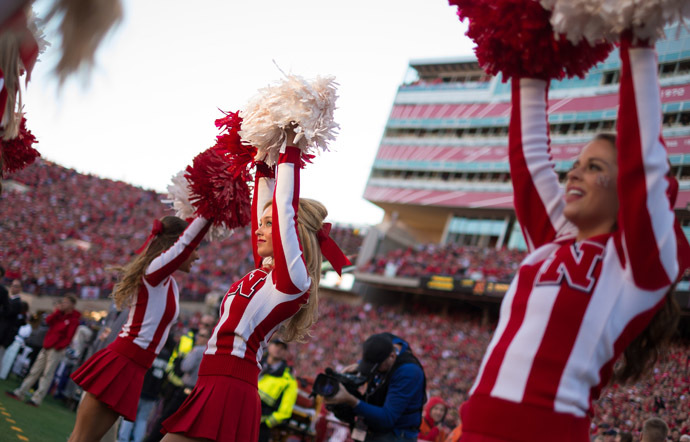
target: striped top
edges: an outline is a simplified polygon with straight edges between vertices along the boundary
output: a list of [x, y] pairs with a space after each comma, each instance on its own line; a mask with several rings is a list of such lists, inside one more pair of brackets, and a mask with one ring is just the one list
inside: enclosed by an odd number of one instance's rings
[[[166, 341], [172, 324], [176, 321], [179, 311], [179, 290], [176, 282], [172, 275], [198, 246], [212, 224], [204, 218], [198, 216], [187, 228], [177, 241], [167, 250], [154, 259], [148, 267], [140, 285], [135, 301], [130, 309], [128, 318], [117, 338], [114, 342], [116, 350], [126, 348], [134, 353], [127, 355], [135, 359], [139, 359], [142, 365], [151, 365], [144, 360], [148, 356], [153, 358], [160, 352]], [[139, 352], [132, 348], [132, 344], [144, 351]]]
[[661, 108], [655, 51], [650, 48], [629, 48], [625, 43], [621, 49], [622, 67], [618, 124], [618, 190], [619, 210], [617, 231], [576, 242], [577, 229], [564, 218], [564, 190], [559, 184], [548, 150], [547, 82], [533, 79], [513, 79], [509, 150], [516, 211], [530, 252], [522, 263], [503, 300], [498, 325], [484, 357], [468, 403], [463, 408], [463, 432], [521, 441], [587, 441], [591, 403], [611, 378], [614, 362], [627, 346], [646, 326], [654, 314], [663, 304], [665, 295], [678, 273], [673, 211], [666, 194], [668, 165], [666, 151], [661, 138]]
[[[229, 375], [256, 385], [263, 352], [272, 335], [276, 332], [282, 323], [292, 317], [308, 299], [311, 280], [308, 274], [297, 232], [297, 215], [299, 196], [299, 179], [301, 151], [295, 147], [288, 146], [279, 158], [274, 189], [274, 180], [257, 170], [252, 211], [253, 225], [257, 226], [265, 204], [272, 197], [272, 235], [274, 252], [273, 269], [257, 268], [232, 285], [226, 294], [220, 306], [220, 318], [211, 336], [199, 371], [199, 375]], [[256, 251], [256, 241], [253, 241], [254, 257], [259, 261]]]

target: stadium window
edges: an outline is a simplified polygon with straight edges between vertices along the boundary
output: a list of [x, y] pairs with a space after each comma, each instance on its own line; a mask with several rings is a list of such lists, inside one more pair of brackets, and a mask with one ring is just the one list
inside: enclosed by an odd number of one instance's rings
[[460, 138], [461, 137], [462, 137], [464, 133], [464, 129], [456, 129], [455, 132], [455, 136]]
[[559, 126], [559, 134], [563, 135], [568, 133], [571, 127], [571, 124], [565, 123]]
[[573, 127], [573, 132], [576, 133], [580, 133], [584, 131], [585, 127], [585, 123], [575, 123]]
[[488, 136], [491, 131], [491, 128], [489, 127], [482, 127], [480, 131], [480, 135], [484, 136]]
[[448, 181], [450, 176], [450, 173], [448, 172], [442, 172], [440, 178], [444, 181]]
[[677, 73], [680, 74], [685, 74], [690, 73], [690, 60], [687, 60], [679, 62], [678, 67]]
[[594, 121], [587, 123], [587, 131], [590, 132], [597, 132], [600, 130], [601, 122], [599, 121]]
[[672, 166], [671, 169], [671, 174], [677, 177], [679, 176], [680, 168], [680, 166]]
[[549, 133], [556, 133], [557, 131], [558, 125], [554, 124], [550, 124], [549, 127]]
[[477, 129], [473, 127], [467, 129], [467, 134], [468, 136], [472, 136], [476, 135]]
[[602, 85], [617, 84], [619, 81], [620, 72], [618, 71], [607, 71], [609, 72], [604, 72], [602, 78]]
[[666, 126], [671, 126], [675, 124], [678, 120], [679, 114], [677, 113], [672, 113], [668, 114], [664, 114], [663, 117], [663, 125]]
[[685, 111], [687, 112], [681, 112], [679, 120], [681, 125], [685, 126], [690, 125], [690, 112]]
[[682, 167], [681, 170], [680, 179], [682, 180], [686, 180], [690, 179], [690, 167]]
[[427, 134], [427, 130], [425, 129], [419, 129], [418, 131], [417, 129], [416, 136], [419, 137], [425, 137]]
[[665, 76], [672, 75], [676, 70], [678, 66], [678, 62], [671, 62], [667, 63], [662, 63], [659, 68], [660, 74], [661, 76]]
[[613, 120], [606, 120], [608, 121], [603, 121], [601, 125], [601, 130], [604, 131], [609, 131], [614, 129], [615, 121]]
[[475, 180], [474, 179], [476, 174], [472, 172], [468, 172], [467, 174], [466, 172], [465, 179], [469, 181]]

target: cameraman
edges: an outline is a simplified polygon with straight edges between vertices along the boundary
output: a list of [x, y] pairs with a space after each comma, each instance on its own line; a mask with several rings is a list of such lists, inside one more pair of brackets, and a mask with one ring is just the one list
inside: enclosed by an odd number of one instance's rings
[[349, 406], [357, 417], [352, 437], [358, 441], [362, 432], [366, 432], [366, 442], [412, 442], [417, 440], [421, 419], [421, 414], [425, 400], [426, 379], [421, 364], [409, 349], [409, 344], [391, 333], [381, 333], [370, 336], [363, 344], [363, 356], [356, 370], [369, 379], [363, 400], [358, 399], [341, 386], [335, 396], [326, 399], [327, 404], [343, 404]]

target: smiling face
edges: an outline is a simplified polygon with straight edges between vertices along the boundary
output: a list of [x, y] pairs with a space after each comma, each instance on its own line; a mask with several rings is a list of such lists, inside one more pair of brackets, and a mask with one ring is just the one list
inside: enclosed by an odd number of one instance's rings
[[585, 239], [600, 234], [611, 232], [616, 222], [618, 210], [617, 177], [618, 173], [615, 148], [609, 141], [602, 139], [595, 139], [584, 148], [567, 176], [564, 216], [579, 229], [578, 240]]
[[272, 206], [269, 205], [264, 211], [260, 219], [259, 226], [255, 233], [257, 237], [257, 252], [262, 258], [273, 257], [272, 230]]
[[434, 422], [438, 423], [442, 421], [446, 412], [446, 408], [445, 405], [441, 404], [435, 404], [431, 409], [429, 413]]

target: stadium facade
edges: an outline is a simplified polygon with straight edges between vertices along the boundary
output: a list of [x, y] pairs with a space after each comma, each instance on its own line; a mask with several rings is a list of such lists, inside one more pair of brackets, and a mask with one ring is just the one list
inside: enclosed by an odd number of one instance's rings
[[[515, 217], [507, 152], [510, 105], [510, 84], [485, 74], [474, 57], [411, 60], [405, 82], [399, 88], [363, 196], [386, 211], [378, 232], [378, 241], [366, 241], [360, 258], [365, 259], [392, 247], [422, 243], [456, 243], [489, 247], [524, 248], [524, 241]], [[618, 103], [618, 82], [620, 71], [618, 51], [614, 50], [607, 60], [594, 67], [584, 79], [570, 79], [552, 83], [550, 88], [549, 115], [552, 154], [556, 169], [562, 181], [583, 146], [598, 132], [614, 132]], [[690, 59], [690, 32], [681, 25], [667, 28], [667, 38], [657, 43], [662, 93], [663, 132], [669, 152], [673, 173], [679, 178], [680, 190], [675, 209], [687, 234], [690, 234]]]

